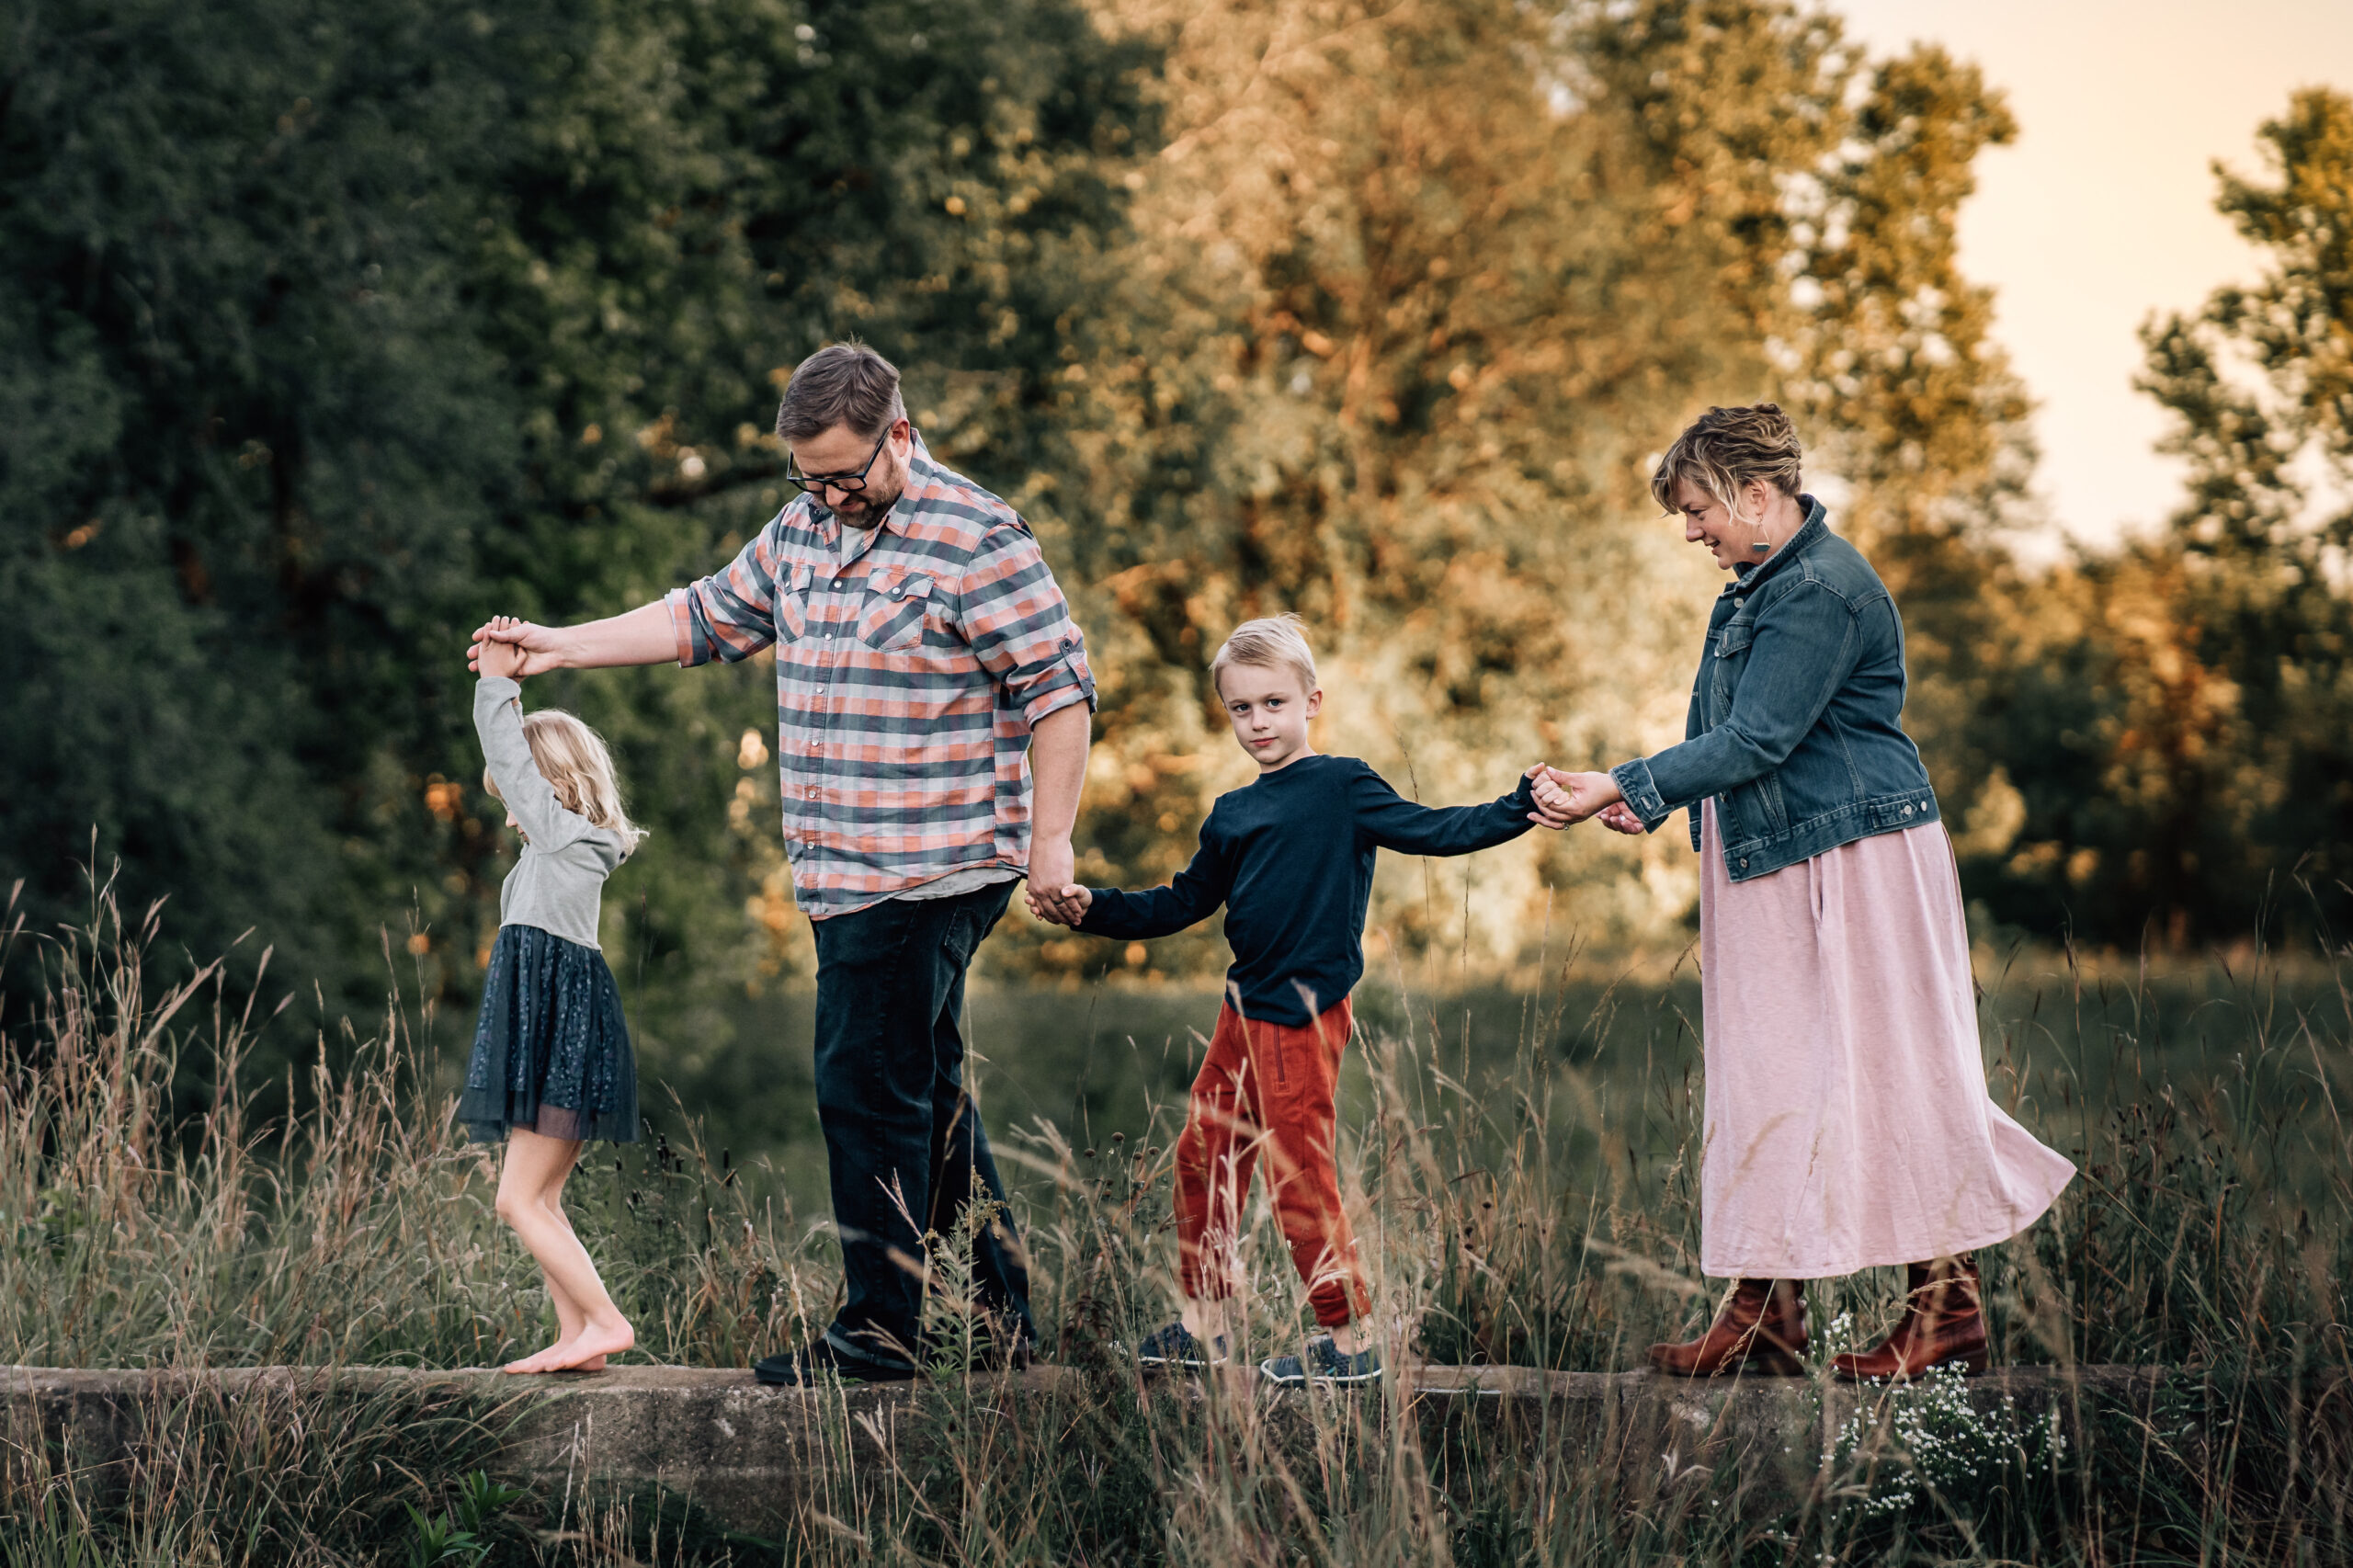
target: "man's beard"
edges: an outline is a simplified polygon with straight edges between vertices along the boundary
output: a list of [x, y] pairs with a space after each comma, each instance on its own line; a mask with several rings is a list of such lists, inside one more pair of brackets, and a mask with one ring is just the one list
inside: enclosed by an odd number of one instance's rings
[[836, 506], [835, 515], [847, 526], [865, 529], [877, 526], [888, 514], [904, 494], [904, 483], [903, 479], [897, 488], [885, 492], [870, 488], [858, 494], [858, 499], [865, 504], [857, 512]]

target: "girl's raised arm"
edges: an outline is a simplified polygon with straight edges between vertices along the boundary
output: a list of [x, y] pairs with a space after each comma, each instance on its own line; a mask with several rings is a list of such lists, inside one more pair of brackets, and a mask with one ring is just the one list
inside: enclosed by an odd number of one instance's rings
[[485, 676], [477, 682], [473, 717], [491, 776], [508, 808], [534, 846], [550, 852], [584, 835], [594, 824], [563, 806], [536, 763], [525, 733], [519, 705], [519, 684], [508, 678]]

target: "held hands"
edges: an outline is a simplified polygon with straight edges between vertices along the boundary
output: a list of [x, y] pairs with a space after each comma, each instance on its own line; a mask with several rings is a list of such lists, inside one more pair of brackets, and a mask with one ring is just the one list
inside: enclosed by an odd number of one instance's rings
[[[558, 630], [540, 626], [516, 617], [494, 617], [476, 631], [468, 651], [470, 666], [483, 676], [517, 679], [563, 667], [557, 642]], [[512, 660], [511, 668], [492, 662]]]
[[1071, 883], [1064, 885], [1058, 894], [1050, 899], [1041, 897], [1033, 885], [1025, 891], [1025, 899], [1033, 916], [1044, 922], [1075, 928], [1082, 923], [1092, 902], [1091, 892], [1084, 886]]
[[526, 623], [510, 617], [494, 617], [476, 635], [478, 641], [469, 651], [469, 664], [484, 678], [521, 679], [525, 676], [528, 655], [517, 641], [505, 634], [528, 628]]
[[1033, 841], [1024, 897], [1032, 915], [1040, 920], [1075, 928], [1083, 920], [1091, 903], [1090, 891], [1075, 883], [1074, 854], [1069, 839]]
[[1025, 889], [1024, 897], [1031, 915], [1040, 921], [1075, 928], [1082, 923], [1092, 902], [1091, 891], [1083, 886], [1068, 882], [1052, 898], [1041, 897], [1034, 883]]
[[1537, 809], [1529, 814], [1529, 822], [1559, 831], [1579, 820], [1569, 810], [1570, 799], [1566, 792], [1553, 783], [1553, 770], [1544, 764], [1537, 763], [1524, 770], [1524, 777], [1529, 780]]
[[1605, 772], [1572, 772], [1540, 764], [1528, 769], [1537, 810], [1529, 814], [1529, 821], [1558, 830], [1597, 815], [1606, 826], [1620, 834], [1640, 835], [1648, 831], [1628, 805], [1613, 778]]

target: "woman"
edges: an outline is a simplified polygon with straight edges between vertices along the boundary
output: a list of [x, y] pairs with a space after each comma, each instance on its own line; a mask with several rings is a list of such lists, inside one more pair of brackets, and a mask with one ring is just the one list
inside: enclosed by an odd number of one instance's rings
[[1905, 688], [1901, 618], [1862, 554], [1830, 531], [1820, 502], [1800, 492], [1800, 441], [1778, 406], [1713, 408], [1676, 440], [1653, 476], [1653, 493], [1734, 577], [1714, 603], [1682, 744], [1605, 773], [1552, 773], [1538, 792], [1549, 813], [1645, 833], [1687, 806], [1702, 863], [1701, 919], [1706, 1112], [1701, 1157], [1701, 1269], [1738, 1280], [1712, 1324], [1695, 1341], [1652, 1347], [1652, 1365], [1676, 1376], [1799, 1371], [1807, 1335], [1800, 1281], [1902, 1263], [1908, 1273], [1904, 1315], [1881, 1344], [1833, 1360], [1845, 1379], [1908, 1377], [1950, 1360], [1982, 1371], [1989, 1357], [1973, 1249], [2017, 1235], [2047, 1210], [2075, 1171], [1987, 1097], [1964, 919], [1951, 850], [1920, 755], [1899, 723]]

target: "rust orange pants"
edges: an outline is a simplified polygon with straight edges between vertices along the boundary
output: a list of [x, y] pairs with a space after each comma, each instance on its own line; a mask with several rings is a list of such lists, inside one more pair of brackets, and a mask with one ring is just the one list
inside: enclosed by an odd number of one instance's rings
[[1190, 1298], [1229, 1299], [1236, 1289], [1241, 1211], [1262, 1155], [1275, 1210], [1319, 1324], [1335, 1328], [1368, 1312], [1370, 1305], [1338, 1190], [1334, 1148], [1336, 1073], [1353, 1024], [1348, 1002], [1342, 1001], [1302, 1028], [1243, 1018], [1229, 1003], [1222, 1006], [1209, 1049], [1191, 1090], [1188, 1119], [1176, 1151], [1176, 1197], [1181, 1288]]

